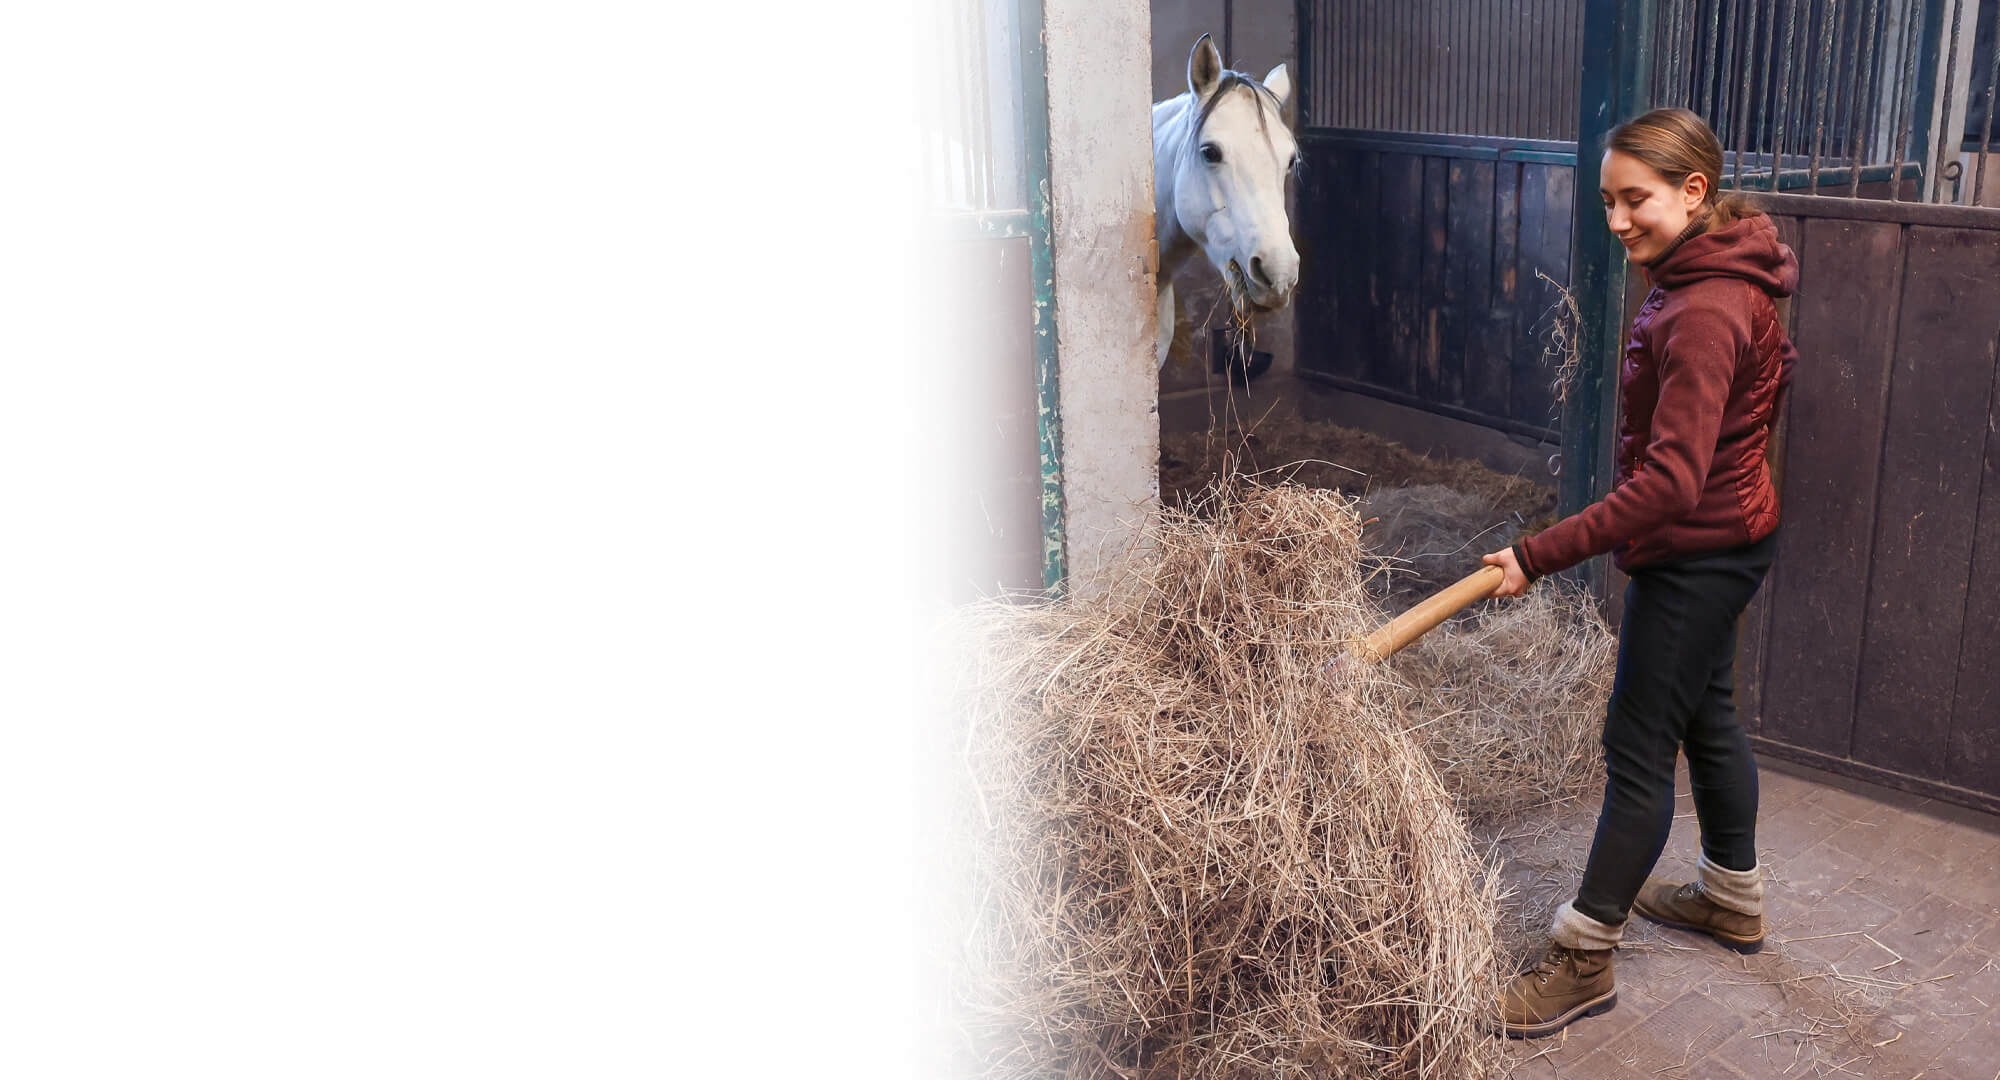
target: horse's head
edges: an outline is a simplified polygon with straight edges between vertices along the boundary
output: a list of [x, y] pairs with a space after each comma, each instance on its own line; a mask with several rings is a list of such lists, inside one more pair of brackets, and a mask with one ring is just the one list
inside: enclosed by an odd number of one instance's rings
[[1222, 275], [1238, 312], [1269, 311], [1286, 305], [1297, 282], [1299, 258], [1290, 233], [1286, 205], [1286, 181], [1298, 165], [1298, 147], [1281, 109], [1291, 87], [1284, 64], [1274, 68], [1262, 82], [1225, 67], [1209, 35], [1202, 35], [1191, 52], [1187, 71], [1195, 119], [1188, 127], [1188, 139], [1174, 166], [1173, 210], [1183, 231], [1198, 245]]

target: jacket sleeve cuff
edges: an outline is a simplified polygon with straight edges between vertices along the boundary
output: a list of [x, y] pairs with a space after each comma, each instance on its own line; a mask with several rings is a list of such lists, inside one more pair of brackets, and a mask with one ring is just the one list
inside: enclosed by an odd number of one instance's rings
[[1530, 583], [1542, 576], [1534, 570], [1527, 556], [1525, 545], [1521, 542], [1517, 542], [1511, 545], [1517, 563]]

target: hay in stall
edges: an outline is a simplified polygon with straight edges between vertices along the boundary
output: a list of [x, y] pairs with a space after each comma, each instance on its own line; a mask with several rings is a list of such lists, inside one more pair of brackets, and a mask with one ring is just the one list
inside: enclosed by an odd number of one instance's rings
[[[1598, 744], [1615, 666], [1616, 642], [1587, 595], [1560, 579], [1545, 579], [1521, 598], [1479, 605], [1430, 633], [1395, 658], [1391, 672], [1408, 733], [1426, 750], [1467, 818], [1478, 825], [1602, 792], [1603, 768]], [[1364, 522], [1364, 547], [1383, 564], [1370, 592], [1383, 599], [1389, 612], [1398, 612], [1482, 566], [1481, 555], [1509, 545], [1522, 534], [1522, 524], [1487, 490], [1418, 485], [1374, 490], [1355, 505]]]
[[[1500, 1068], [1501, 1048], [1484, 1027], [1503, 973], [1496, 960], [1497, 879], [1468, 832], [1467, 819], [1516, 798], [1512, 788], [1569, 775], [1557, 748], [1503, 747], [1466, 733], [1490, 713], [1467, 707], [1441, 719], [1425, 696], [1452, 682], [1450, 663], [1516, 664], [1521, 656], [1571, 655], [1572, 644], [1529, 641], [1558, 611], [1458, 627], [1413, 669], [1352, 667], [1329, 679], [1322, 667], [1385, 617], [1365, 586], [1380, 566], [1365, 553], [1353, 501], [1326, 489], [1245, 487], [1212, 493], [1195, 514], [1169, 510], [1152, 534], [1151, 555], [1105, 596], [1043, 605], [984, 605], [970, 617], [971, 661], [964, 682], [970, 912], [960, 937], [959, 1022], [972, 1072], [987, 1077], [1487, 1077]], [[1515, 764], [1502, 794], [1470, 769], [1477, 746]], [[1531, 714], [1550, 685], [1534, 684], [1504, 700]], [[1538, 741], [1546, 729], [1529, 721], [1494, 738]], [[1444, 731], [1463, 740], [1439, 757]]]
[[1162, 502], [1171, 507], [1190, 507], [1204, 499], [1220, 477], [1246, 476], [1267, 484], [1286, 483], [1339, 490], [1351, 495], [1422, 486], [1438, 486], [1482, 496], [1505, 514], [1518, 514], [1523, 523], [1551, 522], [1556, 508], [1554, 490], [1526, 476], [1503, 474], [1471, 459], [1420, 453], [1375, 433], [1322, 420], [1275, 416], [1267, 417], [1231, 417], [1207, 430], [1162, 432], [1160, 484]]
[[1616, 639], [1599, 618], [1588, 595], [1559, 581], [1542, 581], [1522, 598], [1492, 602], [1441, 626], [1393, 658], [1387, 669], [1405, 733], [1424, 750], [1463, 815], [1475, 828], [1488, 826], [1524, 813], [1595, 798], [1602, 793], [1604, 777], [1600, 738], [1616, 660]]
[[1373, 489], [1361, 498], [1355, 508], [1364, 521], [1364, 546], [1383, 561], [1383, 572], [1373, 581], [1375, 595], [1393, 611], [1399, 611], [1481, 567], [1483, 554], [1504, 548], [1522, 535], [1525, 523], [1488, 490], [1459, 488], [1438, 484]]

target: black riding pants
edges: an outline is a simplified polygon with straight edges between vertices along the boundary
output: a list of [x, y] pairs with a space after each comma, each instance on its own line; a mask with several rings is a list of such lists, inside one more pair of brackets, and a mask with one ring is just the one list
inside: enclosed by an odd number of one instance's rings
[[1776, 532], [1755, 543], [1635, 569], [1627, 586], [1615, 678], [1602, 739], [1607, 771], [1606, 789], [1589, 858], [1574, 906], [1580, 912], [1605, 924], [1621, 924], [1668, 841], [1675, 802], [1674, 782], [1677, 754], [1686, 752], [1703, 852], [1710, 861], [1728, 869], [1747, 870], [1756, 865], [1757, 767], [1733, 702], [1737, 620], [1764, 579], [1776, 548]]

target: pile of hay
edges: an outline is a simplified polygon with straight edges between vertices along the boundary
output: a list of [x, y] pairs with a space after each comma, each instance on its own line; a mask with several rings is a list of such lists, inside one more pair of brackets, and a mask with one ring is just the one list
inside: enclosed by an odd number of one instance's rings
[[1366, 592], [1360, 521], [1347, 498], [1335, 492], [1281, 487], [1219, 496], [1199, 517], [1169, 512], [1155, 533], [1152, 559], [1105, 599], [979, 609], [967, 684], [972, 918], [959, 990], [972, 1069], [988, 1077], [1485, 1077], [1498, 1068], [1499, 1046], [1483, 1029], [1501, 974], [1494, 962], [1495, 882], [1427, 751], [1403, 731], [1410, 687], [1380, 669], [1358, 668], [1330, 680], [1322, 666], [1382, 618]]
[[965, 908], [954, 938], [961, 1067], [983, 1077], [1482, 1077], [1498, 1074], [1502, 1050], [1483, 1025], [1507, 968], [1497, 940], [1497, 868], [1483, 859], [1468, 826], [1586, 793], [1602, 781], [1596, 743], [1614, 644], [1585, 599], [1544, 583], [1525, 598], [1482, 604], [1379, 667], [1349, 667], [1330, 679], [1323, 665], [1387, 618], [1368, 583], [1385, 569], [1365, 548], [1357, 503], [1334, 491], [1240, 486], [1213, 493], [1192, 513], [1169, 510], [1153, 532], [1149, 558], [1104, 597], [1040, 605], [985, 604], [968, 614], [969, 664], [961, 680]]

